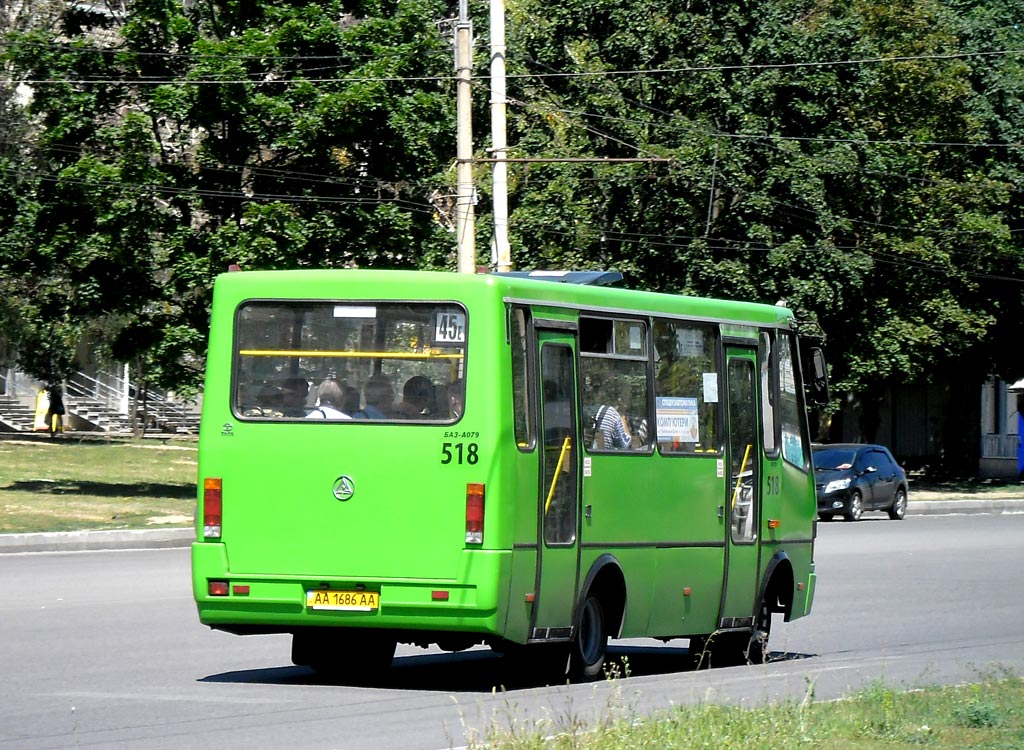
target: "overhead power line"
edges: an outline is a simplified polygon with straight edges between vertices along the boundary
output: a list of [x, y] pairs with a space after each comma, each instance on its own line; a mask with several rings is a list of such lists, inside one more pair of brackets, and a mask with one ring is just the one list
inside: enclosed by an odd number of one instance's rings
[[1024, 49], [1010, 49], [1006, 50], [950, 53], [942, 54], [930, 54], [907, 56], [886, 56], [840, 60], [778, 63], [754, 63], [742, 64], [685, 66], [643, 69], [629, 69], [602, 71], [576, 71], [537, 73], [509, 74], [507, 78], [569, 78], [638, 75], [660, 75], [690, 73], [770, 70], [845, 66], [917, 61], [964, 59], [975, 57], [987, 57], [1024, 55]]
[[[863, 65], [888, 63], [1024, 55], [1024, 49], [862, 58], [842, 60], [718, 65], [700, 65], [639, 69], [623, 69], [596, 71], [560, 71], [516, 73], [506, 74], [508, 79], [594, 78], [628, 76], [662, 75], [709, 72], [753, 71]], [[284, 79], [266, 78], [275, 72], [271, 69], [252, 74], [262, 78], [204, 79], [141, 77], [134, 78], [18, 79], [29, 86], [64, 83], [81, 84], [124, 84], [135, 83], [151, 85], [189, 84], [202, 85], [235, 84], [249, 83], [266, 84], [360, 82], [393, 82], [456, 81], [456, 75], [419, 76], [368, 76]], [[330, 56], [252, 56], [192, 55], [181, 53], [146, 53], [156, 55], [181, 56], [187, 59], [207, 59], [216, 60], [231, 59], [263, 61], [312, 59], [310, 60], [337, 59], [344, 55]], [[91, 52], [107, 54], [118, 53], [141, 54], [130, 50], [98, 49]], [[489, 81], [489, 75], [474, 76], [475, 81]], [[81, 54], [90, 51], [70, 47], [69, 52]], [[320, 69], [331, 69], [327, 66]]]

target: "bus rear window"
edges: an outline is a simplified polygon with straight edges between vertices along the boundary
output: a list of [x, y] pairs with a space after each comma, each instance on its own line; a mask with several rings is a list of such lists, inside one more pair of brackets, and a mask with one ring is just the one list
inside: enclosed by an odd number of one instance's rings
[[464, 404], [464, 374], [467, 339], [467, 315], [465, 309], [455, 303], [347, 303], [332, 301], [255, 301], [242, 304], [236, 314], [232, 409], [238, 417], [255, 420], [356, 420], [386, 422], [424, 421], [450, 423], [461, 417]]

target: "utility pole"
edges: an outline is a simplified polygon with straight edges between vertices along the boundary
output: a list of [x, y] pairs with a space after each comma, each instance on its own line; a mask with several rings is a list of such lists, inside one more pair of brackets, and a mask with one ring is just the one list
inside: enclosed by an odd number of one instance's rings
[[491, 110], [492, 152], [495, 159], [493, 166], [493, 240], [497, 272], [511, 271], [510, 248], [508, 234], [508, 205], [506, 115], [506, 58], [504, 0], [490, 0], [491, 68]]
[[471, 115], [472, 26], [468, 18], [468, 0], [459, 0], [459, 19], [456, 27], [455, 50], [455, 63], [457, 74], [457, 181], [456, 221], [458, 272], [463, 273], [476, 273], [473, 166], [472, 160], [473, 154]]

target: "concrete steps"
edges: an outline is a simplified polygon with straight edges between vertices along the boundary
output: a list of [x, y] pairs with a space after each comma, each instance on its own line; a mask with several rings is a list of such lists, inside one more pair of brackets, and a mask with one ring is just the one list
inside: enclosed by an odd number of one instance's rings
[[98, 400], [75, 396], [65, 396], [65, 404], [67, 411], [66, 421], [71, 429], [82, 430], [87, 430], [91, 429], [105, 432], [120, 433], [127, 433], [131, 431], [131, 425], [128, 416], [106, 406], [102, 401]]
[[[118, 434], [129, 434], [132, 429], [130, 417], [106, 405], [102, 400], [66, 394], [64, 398], [66, 411], [64, 426], [66, 430], [87, 431], [97, 431]], [[158, 432], [168, 434], [198, 434], [200, 418], [198, 407], [188, 404], [161, 402], [150, 402], [147, 407], [150, 422], [146, 432]], [[8, 396], [0, 396], [0, 432], [33, 432], [35, 416], [34, 406], [27, 405], [19, 399]]]
[[34, 409], [14, 397], [0, 396], [0, 431], [31, 431], [34, 423]]

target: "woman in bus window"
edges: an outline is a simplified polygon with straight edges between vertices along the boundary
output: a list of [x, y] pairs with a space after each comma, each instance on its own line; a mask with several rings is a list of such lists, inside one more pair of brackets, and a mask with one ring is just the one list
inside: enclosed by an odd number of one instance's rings
[[351, 419], [351, 416], [342, 411], [343, 395], [342, 386], [335, 380], [329, 379], [322, 382], [318, 389], [318, 405], [305, 418], [310, 419], [322, 419], [337, 420]]

